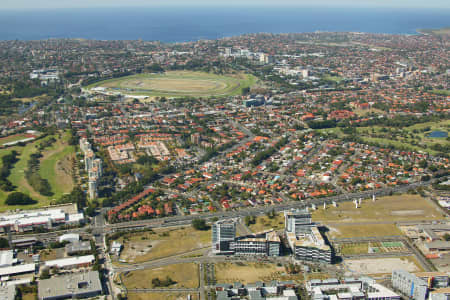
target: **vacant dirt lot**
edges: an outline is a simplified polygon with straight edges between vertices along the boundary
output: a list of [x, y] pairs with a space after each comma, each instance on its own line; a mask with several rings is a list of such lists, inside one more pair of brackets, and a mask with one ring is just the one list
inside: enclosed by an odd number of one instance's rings
[[[155, 300], [183, 300], [187, 299], [188, 294], [182, 293], [165, 293], [161, 292], [159, 293], [128, 293], [127, 295], [127, 299], [130, 300], [150, 300], [148, 299]], [[190, 299], [194, 300], [198, 300], [199, 299], [197, 294], [190, 294], [192, 298]]]
[[327, 235], [332, 238], [342, 238], [365, 237], [376, 237], [385, 236], [402, 235], [402, 232], [393, 224], [370, 224], [366, 225], [356, 224], [358, 225], [344, 224], [337, 226], [338, 225], [329, 226]]
[[125, 260], [128, 262], [142, 262], [184, 253], [210, 246], [211, 235], [211, 231], [199, 231], [195, 230], [191, 227], [184, 227], [186, 228], [172, 229], [165, 229], [126, 235], [120, 238], [119, 241], [124, 244], [124, 249], [121, 254], [120, 258]]
[[217, 282], [222, 283], [232, 283], [237, 281], [243, 283], [253, 283], [257, 281], [267, 281], [271, 280], [280, 279], [285, 272], [284, 267], [279, 267], [275, 264], [263, 263], [219, 263], [215, 265], [215, 274]]
[[348, 260], [345, 261], [346, 270], [347, 270], [349, 274], [355, 273], [360, 274], [390, 274], [395, 269], [401, 269], [405, 270], [409, 272], [415, 272], [422, 271], [413, 257], [401, 257], [397, 258], [384, 258], [370, 259]]
[[167, 288], [197, 288], [199, 285], [199, 279], [198, 266], [193, 263], [187, 263], [185, 264], [178, 264], [165, 266], [160, 268], [141, 270], [124, 273], [122, 277], [123, 278], [123, 282], [128, 289], [152, 288], [152, 279], [157, 278], [163, 280], [169, 277], [176, 283]]
[[375, 202], [369, 199], [363, 200], [360, 208], [356, 208], [352, 202], [347, 202], [339, 203], [338, 208], [329, 207], [325, 210], [321, 208], [312, 213], [313, 220], [325, 223], [345, 223], [360, 222], [391, 221], [402, 221], [439, 219], [443, 219], [443, 215], [437, 208], [426, 199], [418, 195], [403, 194], [399, 195], [377, 198]]

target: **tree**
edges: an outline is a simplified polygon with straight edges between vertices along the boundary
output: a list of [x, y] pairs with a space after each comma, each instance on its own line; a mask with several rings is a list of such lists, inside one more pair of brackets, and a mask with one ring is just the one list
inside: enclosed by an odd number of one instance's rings
[[5, 202], [8, 205], [28, 205], [37, 203], [37, 201], [32, 199], [32, 198], [27, 195], [20, 192], [14, 192], [10, 194], [9, 194]]
[[44, 268], [46, 269], [43, 269], [42, 273], [41, 271], [40, 279], [49, 279], [50, 277], [50, 273], [48, 268]]
[[192, 222], [192, 227], [197, 230], [208, 230], [209, 228], [209, 227], [204, 219], [193, 219]]
[[9, 248], [9, 244], [8, 240], [4, 238], [0, 238], [0, 249]]
[[419, 167], [421, 168], [425, 168], [429, 165], [428, 164], [426, 160], [421, 160], [419, 163]]

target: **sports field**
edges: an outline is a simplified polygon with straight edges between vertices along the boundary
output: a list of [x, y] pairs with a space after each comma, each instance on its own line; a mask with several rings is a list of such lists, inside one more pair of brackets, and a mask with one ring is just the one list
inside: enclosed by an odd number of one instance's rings
[[210, 73], [186, 71], [171, 71], [160, 74], [139, 74], [102, 81], [86, 87], [91, 90], [96, 88], [96, 90], [111, 94], [119, 92], [126, 95], [131, 95], [176, 97], [191, 96], [195, 97], [228, 96], [241, 94], [243, 88], [251, 87], [256, 81], [256, 77], [246, 74], [218, 75]]

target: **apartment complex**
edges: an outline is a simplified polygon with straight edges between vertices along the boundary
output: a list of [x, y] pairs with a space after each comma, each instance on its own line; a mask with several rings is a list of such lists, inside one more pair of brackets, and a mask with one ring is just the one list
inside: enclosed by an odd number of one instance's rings
[[212, 225], [212, 245], [214, 254], [252, 255], [271, 256], [280, 256], [281, 240], [275, 231], [271, 230], [251, 235], [236, 237], [236, 222], [233, 220], [224, 220], [222, 221], [218, 221]]
[[84, 155], [85, 169], [88, 174], [89, 181], [88, 182], [88, 194], [91, 199], [97, 198], [98, 194], [97, 190], [98, 188], [98, 180], [102, 175], [103, 171], [102, 166], [102, 162], [100, 158], [96, 158], [94, 152], [91, 147], [91, 145], [86, 138], [80, 138], [80, 148]]
[[231, 243], [230, 247], [234, 254], [239, 255], [252, 255], [275, 256], [280, 256], [280, 250], [281, 242], [279, 237], [276, 232], [271, 230], [271, 231], [264, 232], [253, 235], [246, 236], [237, 238]]
[[332, 248], [327, 244], [319, 231], [317, 226], [312, 223], [310, 213], [306, 210], [292, 210], [290, 211], [285, 211], [285, 226], [286, 236], [289, 246], [292, 250], [294, 257], [298, 260], [315, 261], [327, 263], [331, 263], [332, 259]]
[[235, 241], [236, 233], [236, 224], [234, 220], [223, 220], [215, 222], [212, 226], [212, 248], [214, 254], [232, 254], [233, 252], [231, 249], [231, 242]]
[[411, 299], [418, 300], [423, 300], [427, 299], [428, 295], [428, 284], [424, 280], [420, 278], [415, 275], [403, 270], [394, 270], [392, 273], [392, 286], [403, 294]]

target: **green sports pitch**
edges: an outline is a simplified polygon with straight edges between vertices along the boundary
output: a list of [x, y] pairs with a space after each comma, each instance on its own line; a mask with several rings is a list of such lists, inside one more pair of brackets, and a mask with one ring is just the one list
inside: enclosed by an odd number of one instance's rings
[[87, 87], [90, 91], [92, 89], [108, 93], [120, 93], [125, 95], [138, 96], [181, 97], [189, 96], [194, 97], [231, 96], [241, 94], [242, 89], [250, 87], [256, 83], [256, 77], [246, 74], [218, 75], [210, 73], [186, 71], [171, 71], [159, 74], [140, 74], [111, 79], [95, 83]]

